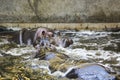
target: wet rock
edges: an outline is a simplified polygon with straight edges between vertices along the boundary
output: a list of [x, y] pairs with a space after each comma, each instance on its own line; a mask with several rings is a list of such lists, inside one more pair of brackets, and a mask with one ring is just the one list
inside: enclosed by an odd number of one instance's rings
[[114, 80], [115, 80], [115, 76], [109, 74], [104, 67], [101, 66], [96, 64], [97, 65], [93, 64], [95, 65], [91, 64], [93, 65], [89, 64], [91, 65], [85, 65], [81, 67], [72, 69], [66, 76], [67, 77], [71, 79], [73, 78], [77, 78], [85, 80], [99, 80], [97, 79], [102, 80], [111, 80], [109, 79]]
[[56, 55], [53, 53], [51, 53], [45, 56], [45, 60], [49, 60], [55, 58]]
[[[74, 66], [74, 64], [72, 60], [67, 60], [65, 55], [60, 54], [62, 55], [59, 54], [55, 54], [57, 55], [52, 59], [49, 60], [50, 66], [49, 67], [51, 71], [51, 73], [54, 73], [52, 74], [57, 75], [57, 70], [59, 74], [59, 70], [61, 73], [65, 73], [68, 69], [68, 68], [72, 68], [70, 67]], [[61, 76], [60, 74], [59, 76]]]
[[34, 58], [47, 59], [45, 58], [52, 56], [49, 54], [47, 55], [45, 54], [53, 50], [51, 50], [51, 49], [47, 47], [42, 47], [42, 45], [39, 49], [38, 51], [37, 49], [37, 53], [36, 51]]
[[43, 49], [41, 50], [36, 53], [34, 58], [39, 58], [40, 60], [45, 59], [46, 54], [45, 56], [45, 50]]
[[56, 58], [50, 60], [49, 63], [50, 61], [50, 68], [51, 72], [57, 71], [57, 69], [58, 69], [60, 65], [64, 63], [64, 60], [58, 57], [54, 57]]

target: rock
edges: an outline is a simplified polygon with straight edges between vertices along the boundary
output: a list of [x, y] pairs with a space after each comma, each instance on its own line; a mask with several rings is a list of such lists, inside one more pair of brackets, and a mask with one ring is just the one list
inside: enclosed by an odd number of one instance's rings
[[[65, 72], [70, 68], [74, 66], [74, 63], [70, 62], [72, 61], [66, 60], [66, 56], [61, 54], [56, 54], [55, 57], [49, 60], [50, 66], [49, 67], [51, 71], [51, 73], [54, 75], [58, 75], [56, 74], [62, 73], [58, 76], [63, 76]], [[63, 72], [63, 75], [62, 74]]]
[[50, 68], [51, 72], [52, 72], [56, 71], [59, 67], [60, 65], [64, 63], [64, 60], [56, 56], [56, 57], [50, 60], [49, 59], [50, 64]]
[[51, 53], [45, 56], [45, 60], [49, 60], [55, 58], [57, 56], [53, 53]]
[[96, 64], [88, 64], [86, 65], [80, 66], [76, 68], [73, 68], [66, 76], [66, 77], [71, 78], [77, 78], [85, 80], [115, 80], [115, 76], [111, 75], [107, 72], [105, 68], [100, 65]]

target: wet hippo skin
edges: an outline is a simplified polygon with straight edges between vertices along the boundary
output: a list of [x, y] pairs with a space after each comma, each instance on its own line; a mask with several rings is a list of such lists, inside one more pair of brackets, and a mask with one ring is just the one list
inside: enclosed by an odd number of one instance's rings
[[[22, 39], [23, 43], [28, 44], [33, 44], [33, 42], [34, 36], [36, 31], [32, 30], [30, 30], [24, 29], [22, 35]], [[31, 42], [28, 42], [29, 41]]]
[[30, 44], [34, 43], [33, 42], [33, 38], [34, 38], [35, 31], [31, 30], [23, 29], [22, 30], [14, 32], [13, 34], [12, 32], [12, 38], [9, 39], [10, 42], [14, 42], [21, 45], [24, 44], [28, 44], [28, 41], [30, 41], [29, 45]]

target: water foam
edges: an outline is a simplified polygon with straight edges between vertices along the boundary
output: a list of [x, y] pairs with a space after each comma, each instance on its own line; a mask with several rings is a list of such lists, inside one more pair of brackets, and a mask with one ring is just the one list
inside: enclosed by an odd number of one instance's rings
[[31, 53], [36, 52], [35, 48], [34, 48], [31, 46], [26, 46], [28, 47], [18, 48], [10, 49], [10, 50], [6, 52], [6, 54], [10, 54], [14, 56], [20, 56], [27, 53]]

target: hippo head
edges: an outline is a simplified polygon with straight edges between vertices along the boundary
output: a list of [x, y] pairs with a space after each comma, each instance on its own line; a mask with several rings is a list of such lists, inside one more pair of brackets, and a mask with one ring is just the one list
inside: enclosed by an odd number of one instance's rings
[[69, 47], [72, 43], [73, 45], [73, 40], [69, 38], [66, 38], [62, 40], [63, 46], [64, 47]]

